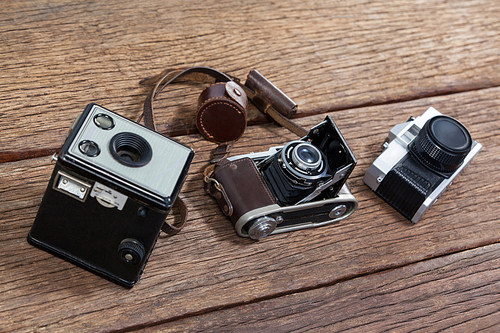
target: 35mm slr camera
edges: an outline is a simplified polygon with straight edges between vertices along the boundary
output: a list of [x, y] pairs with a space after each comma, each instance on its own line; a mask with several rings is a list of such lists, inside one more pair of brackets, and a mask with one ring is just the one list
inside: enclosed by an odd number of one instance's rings
[[95, 104], [89, 104], [75, 122], [61, 150], [33, 226], [28, 235], [28, 240], [32, 244], [123, 286], [131, 287], [137, 282], [152, 251], [166, 217], [174, 203], [184, 181], [194, 154], [192, 149], [154, 131]]
[[461, 171], [481, 149], [482, 145], [472, 139], [468, 130], [459, 122], [451, 117], [445, 116], [431, 107], [423, 115], [416, 118], [411, 117], [406, 123], [396, 125], [390, 132], [383, 146], [384, 151], [369, 168], [363, 180], [375, 193], [388, 203], [406, 218], [414, 223], [418, 222], [427, 209], [433, 204]]
[[299, 140], [292, 141], [283, 146], [273, 147], [265, 152], [253, 153], [231, 157], [219, 164], [212, 175], [213, 181], [209, 190], [216, 198], [225, 214], [229, 216], [239, 236], [260, 239], [268, 235], [328, 224], [345, 218], [354, 212], [358, 204], [345, 182], [357, 163], [356, 159], [333, 120], [328, 115], [325, 120], [311, 129], [307, 135]]

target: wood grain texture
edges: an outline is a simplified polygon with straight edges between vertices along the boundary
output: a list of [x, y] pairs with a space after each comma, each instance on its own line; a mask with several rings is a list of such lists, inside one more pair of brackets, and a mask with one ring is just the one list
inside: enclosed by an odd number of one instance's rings
[[[63, 331], [70, 327], [76, 331], [137, 329], [239, 305], [315, 289], [323, 290], [340, 282], [452, 253], [496, 243], [500, 240], [500, 229], [497, 214], [500, 208], [498, 184], [500, 180], [498, 171], [500, 148], [497, 138], [500, 133], [500, 119], [492, 117], [500, 105], [497, 97], [500, 87], [408, 102], [340, 111], [330, 114], [340, 128], [359, 161], [349, 182], [360, 205], [354, 215], [338, 224], [268, 237], [259, 242], [239, 238], [212, 198], [202, 191], [201, 172], [209, 158], [209, 151], [215, 146], [196, 135], [178, 137], [180, 141], [194, 148], [197, 152], [182, 194], [191, 209], [189, 225], [176, 237], [160, 237], [139, 284], [128, 291], [28, 245], [25, 240], [52, 169], [48, 157], [3, 164], [0, 170], [0, 178], [8, 180], [0, 185], [0, 202], [2, 246], [8, 250], [0, 254], [0, 310], [2, 326], [19, 331], [43, 330]], [[485, 146], [435, 206], [415, 225], [410, 224], [362, 184], [361, 178], [380, 151], [380, 147], [393, 124], [406, 121], [409, 116], [422, 114], [430, 105], [466, 124], [474, 139]], [[235, 148], [234, 154], [260, 151], [296, 138], [292, 134], [272, 124], [250, 127]], [[323, 114], [301, 118], [298, 122], [307, 128], [324, 119]], [[456, 283], [457, 297], [465, 301], [470, 295]]]
[[[483, 0], [460, 2], [399, 0], [390, 4], [384, 1], [291, 1], [285, 2], [177, 1], [166, 4], [162, 1], [127, 2], [119, 0], [100, 2], [76, 2], [62, 0], [55, 2], [36, 1], [26, 2], [5, 1], [0, 4], [0, 65], [2, 69], [0, 75], [0, 126], [3, 136], [0, 152], [5, 154], [4, 159], [16, 160], [28, 155], [36, 156], [38, 148], [53, 150], [60, 146], [72, 121], [89, 102], [96, 102], [130, 118], [137, 118], [148, 90], [138, 85], [139, 79], [158, 73], [166, 67], [207, 65], [243, 78], [251, 69], [258, 69], [297, 102], [302, 109], [299, 115], [393, 102], [496, 86], [500, 84], [498, 53], [500, 42], [500, 3]], [[179, 86], [164, 94], [158, 104], [160, 131], [173, 135], [195, 133], [193, 111], [200, 88]], [[250, 114], [250, 123], [261, 123], [267, 120], [254, 110]]]
[[[0, 315], [0, 331], [28, 332], [160, 331], [418, 331], [489, 332], [499, 330], [499, 250], [500, 116], [500, 3], [483, 0], [459, 2], [421, 0], [373, 1], [189, 1], [46, 1], [36, 0], [28, 2], [6, 1], [0, 2]], [[267, 237], [258, 243], [238, 237], [211, 197], [203, 192], [201, 174], [215, 145], [200, 138], [194, 126], [194, 111], [197, 97], [204, 85], [175, 85], [161, 95], [156, 105], [159, 130], [196, 149], [196, 156], [181, 194], [190, 208], [190, 222], [177, 237], [160, 237], [139, 284], [128, 291], [29, 245], [26, 240], [53, 168], [49, 156], [60, 148], [71, 124], [88, 102], [96, 102], [133, 120], [139, 116], [148, 88], [139, 86], [139, 80], [169, 67], [184, 67], [196, 65], [210, 66], [242, 78], [252, 69], [259, 70], [299, 104], [298, 123], [306, 128], [321, 122], [328, 113], [335, 120], [359, 161], [349, 182], [360, 206], [354, 215], [338, 224]], [[484, 147], [418, 224], [409, 223], [365, 186], [361, 179], [381, 150], [381, 146], [391, 127], [423, 112], [430, 106], [461, 121]], [[233, 154], [262, 151], [296, 138], [293, 134], [269, 122], [266, 117], [251, 108], [247, 132], [234, 148]]]
[[497, 300], [500, 289], [500, 282], [497, 277], [500, 272], [500, 245], [496, 244], [399, 268], [365, 276], [323, 288], [298, 293], [185, 319], [155, 327], [151, 332], [261, 332], [265, 331], [282, 332], [434, 332], [448, 331], [455, 332], [497, 332], [500, 328], [500, 305]]

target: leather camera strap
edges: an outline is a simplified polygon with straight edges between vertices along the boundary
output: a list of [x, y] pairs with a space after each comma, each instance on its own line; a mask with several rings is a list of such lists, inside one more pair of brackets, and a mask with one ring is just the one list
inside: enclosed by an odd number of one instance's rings
[[[140, 122], [143, 117], [145, 126], [156, 131], [153, 109], [153, 102], [162, 90], [171, 83], [182, 78], [187, 81], [201, 82], [207, 83], [228, 82], [233, 79], [229, 76], [212, 68], [204, 67], [192, 67], [187, 69], [167, 69], [158, 75], [141, 80], [139, 84], [146, 85], [155, 85], [147, 97], [144, 104], [143, 113], [136, 122]], [[172, 207], [180, 213], [180, 223], [176, 224], [171, 224], [165, 220], [161, 228], [162, 231], [169, 235], [175, 235], [183, 228], [187, 220], [188, 214], [187, 205], [178, 195]]]
[[245, 84], [241, 85], [244, 89], [248, 97], [257, 108], [262, 112], [270, 116], [275, 121], [282, 126], [286, 128], [300, 137], [306, 136], [308, 132], [307, 130], [289, 119], [296, 113], [298, 107], [297, 107], [296, 103], [271, 82], [256, 70], [251, 70], [247, 76]]
[[187, 206], [183, 200], [178, 196], [177, 197], [173, 205], [173, 209], [178, 211], [177, 212], [180, 216], [180, 223], [174, 225], [174, 224], [167, 223], [166, 219], [161, 228], [162, 231], [171, 236], [176, 234], [179, 233], [184, 226], [187, 220], [188, 216], [188, 211]]
[[[141, 85], [154, 85], [144, 103], [143, 113], [136, 122], [140, 122], [144, 117], [144, 125], [156, 131], [154, 118], [153, 103], [161, 91], [168, 85], [181, 79], [200, 83], [235, 82], [244, 90], [242, 95], [232, 84], [230, 89], [225, 88], [230, 98], [224, 98], [226, 103], [233, 103], [233, 108], [237, 109], [241, 106], [244, 110], [244, 126], [239, 128], [240, 135], [230, 140], [218, 140], [208, 131], [202, 133], [205, 138], [220, 143], [215, 150], [212, 165], [205, 170], [205, 182], [210, 178], [208, 174], [212, 173], [215, 163], [219, 162], [228, 156], [233, 144], [243, 133], [246, 127], [246, 95], [261, 112], [268, 115], [279, 124], [302, 138], [309, 132], [289, 119], [297, 110], [296, 104], [256, 70], [250, 72], [244, 85], [236, 78], [211, 68], [199, 66], [185, 69], [167, 69], [155, 76], [149, 77], [140, 81]], [[173, 206], [180, 212], [181, 222], [175, 226], [165, 221], [161, 230], [170, 235], [177, 234], [183, 227], [187, 220], [187, 207], [183, 200], [178, 196]], [[237, 103], [231, 102], [231, 98]], [[223, 96], [215, 98], [223, 98]]]
[[206, 83], [225, 82], [231, 81], [231, 77], [223, 73], [211, 68], [198, 66], [200, 67], [193, 67], [186, 69], [167, 69], [158, 75], [141, 80], [139, 84], [146, 85], [154, 84], [154, 88], [150, 92], [147, 97], [144, 104], [143, 113], [138, 120], [138, 123], [144, 116], [144, 125], [156, 131], [155, 126], [153, 108], [153, 102], [162, 90], [171, 83], [181, 78], [190, 81]]

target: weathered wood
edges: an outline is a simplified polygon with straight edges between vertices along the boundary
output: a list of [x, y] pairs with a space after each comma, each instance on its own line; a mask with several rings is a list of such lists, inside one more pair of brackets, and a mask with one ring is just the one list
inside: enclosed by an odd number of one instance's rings
[[[498, 98], [500, 87], [408, 102], [340, 111], [331, 114], [360, 162], [349, 182], [361, 206], [354, 215], [338, 224], [268, 237], [258, 243], [238, 237], [211, 197], [202, 192], [201, 172], [209, 159], [209, 151], [216, 146], [195, 135], [178, 137], [180, 141], [195, 148], [197, 153], [182, 194], [190, 208], [190, 224], [177, 236], [160, 238], [139, 284], [128, 291], [28, 245], [25, 240], [52, 169], [48, 157], [3, 164], [0, 173], [2, 181], [0, 188], [1, 238], [4, 251], [0, 256], [0, 315], [2, 327], [19, 331], [42, 330], [56, 331], [63, 330], [86, 331], [139, 328], [233, 306], [319, 288], [316, 295], [333, 290], [322, 288], [363, 275], [403, 266], [434, 257], [495, 243], [500, 240], [500, 228], [497, 215], [500, 208], [498, 182], [500, 118], [494, 116], [500, 105]], [[455, 117], [466, 125], [474, 138], [483, 144], [484, 148], [437, 203], [418, 224], [412, 225], [372, 193], [360, 180], [380, 151], [380, 146], [393, 125], [423, 112], [432, 105], [445, 114]], [[235, 148], [235, 154], [257, 151], [295, 139], [294, 135], [272, 124], [250, 127]], [[299, 124], [309, 127], [321, 121], [325, 114], [301, 118]], [[457, 283], [452, 290], [465, 300], [470, 294]], [[380, 318], [382, 312], [367, 318]], [[438, 297], [427, 302], [441, 302]], [[467, 302], [460, 311], [468, 310]], [[392, 318], [386, 325], [399, 320]], [[412, 285], [420, 280], [409, 280]]]
[[[478, 0], [464, 2], [399, 0], [390, 4], [385, 1], [332, 2], [314, 3], [306, 1], [236, 3], [229, 1], [177, 1], [166, 5], [163, 1], [129, 2], [115, 0], [104, 3], [60, 1], [54, 4], [43, 1], [19, 2], [1, 2], [0, 7], [0, 62], [2, 70], [0, 88], [2, 142], [0, 153], [6, 153], [2, 161], [24, 158], [22, 154], [36, 154], [38, 149], [53, 150], [60, 146], [72, 121], [88, 103], [93, 101], [131, 118], [137, 118], [148, 89], [137, 85], [141, 78], [156, 74], [166, 67], [182, 67], [196, 65], [211, 66], [243, 78], [252, 69], [257, 68], [301, 106], [300, 117], [312, 112], [327, 111], [406, 100], [500, 85], [498, 53], [500, 43], [500, 3]], [[163, 94], [158, 104], [160, 131], [173, 135], [194, 133], [193, 112], [200, 87], [186, 88], [180, 85]], [[262, 115], [251, 111], [250, 123], [260, 123], [266, 121]]]
[[404, 267], [354, 279], [327, 287], [293, 294], [195, 317], [180, 320], [149, 329], [152, 332], [258, 332], [264, 331], [283, 332], [345, 332], [436, 332], [446, 330], [457, 332], [497, 332], [500, 328], [498, 296], [500, 289], [498, 277], [500, 270], [500, 244], [488, 246], [426, 261]]
[[[500, 144], [499, 92], [500, 4], [482, 0], [464, 2], [399, 0], [388, 4], [382, 1], [328, 2], [299, 1], [285, 2], [174, 1], [128, 2], [113, 0], [104, 3], [60, 1], [49, 3], [37, 0], [29, 2], [0, 2], [0, 244], [0, 331], [91, 331], [156, 329], [169, 331], [300, 330], [427, 331], [447, 329], [461, 331], [498, 330], [498, 284], [500, 228], [498, 224]], [[162, 94], [157, 104], [159, 130], [196, 149], [197, 154], [182, 193], [190, 208], [190, 223], [176, 237], [161, 236], [139, 284], [128, 291], [27, 244], [26, 239], [53, 167], [48, 157], [60, 147], [74, 118], [92, 101], [135, 120], [149, 89], [138, 85], [139, 80], [167, 68], [195, 65], [211, 66], [243, 78], [250, 69], [258, 69], [299, 104], [298, 122], [308, 128], [331, 114], [360, 161], [349, 182], [360, 206], [353, 216], [335, 225], [268, 237], [258, 243], [238, 237], [211, 197], [203, 193], [201, 173], [215, 145], [197, 136], [193, 121], [196, 99], [204, 85], [175, 85]], [[410, 224], [362, 184], [361, 178], [380, 151], [380, 146], [392, 126], [424, 112], [430, 105], [464, 123], [484, 148], [418, 225]], [[295, 139], [294, 135], [272, 124], [253, 108], [249, 116], [250, 127], [234, 149], [234, 154], [258, 151]]]

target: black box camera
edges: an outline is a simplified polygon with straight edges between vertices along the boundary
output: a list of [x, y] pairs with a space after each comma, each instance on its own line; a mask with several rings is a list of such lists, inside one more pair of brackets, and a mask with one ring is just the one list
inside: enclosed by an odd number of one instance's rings
[[29, 242], [34, 245], [123, 286], [132, 287], [139, 279], [156, 242], [163, 224], [181, 188], [194, 155], [192, 149], [126, 118], [95, 104], [89, 104], [81, 115], [75, 121], [61, 150], [33, 226], [28, 235]]

